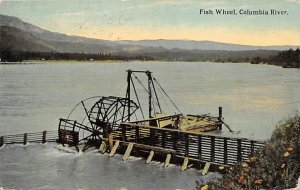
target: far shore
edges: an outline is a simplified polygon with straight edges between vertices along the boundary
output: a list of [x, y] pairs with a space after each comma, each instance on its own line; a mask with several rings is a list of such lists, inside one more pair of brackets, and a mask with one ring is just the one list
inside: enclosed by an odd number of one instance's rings
[[[206, 61], [178, 61], [150, 60], [92, 60], [94, 61], [86, 60], [27, 60], [29, 61], [15, 62], [0, 62], [0, 65], [24, 65], [43, 64], [92, 64], [90, 63], [99, 64], [114, 64], [118, 63], [131, 62], [158, 63], [172, 63], [170, 62], [186, 64], [191, 63], [206, 63], [225, 64], [242, 64], [261, 65], [267, 65], [271, 66], [282, 67], [281, 65], [275, 65], [267, 63], [251, 64], [253, 63], [247, 62], [226, 62]], [[290, 67], [288, 68], [292, 68], [294, 67]]]

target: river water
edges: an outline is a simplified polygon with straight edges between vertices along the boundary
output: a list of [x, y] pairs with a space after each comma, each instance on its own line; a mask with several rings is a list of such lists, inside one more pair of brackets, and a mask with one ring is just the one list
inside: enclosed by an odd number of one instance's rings
[[[300, 69], [283, 69], [279, 67], [264, 65], [254, 65], [243, 63], [238, 64], [228, 63], [188, 63], [166, 62], [61, 62], [57, 63], [14, 65], [0, 65], [0, 136], [10, 134], [48, 130], [56, 130], [59, 117], [66, 117], [76, 104], [87, 97], [99, 95], [104, 96], [125, 96], [126, 84], [126, 69], [151, 70], [154, 76], [183, 113], [218, 115], [218, 107], [222, 106], [225, 120], [235, 132], [234, 135], [257, 139], [268, 139], [279, 121], [294, 115], [300, 109]], [[52, 144], [45, 145], [7, 146], [0, 149], [0, 187], [19, 189], [193, 189], [195, 185], [195, 180], [200, 178], [199, 171], [191, 170], [180, 172], [178, 167], [174, 166], [168, 169], [164, 169], [160, 163], [145, 165], [143, 160], [132, 158], [126, 163], [121, 161], [121, 157], [117, 156], [111, 159], [92, 152], [87, 154], [67, 153], [59, 150]], [[171, 113], [178, 112], [168, 101], [166, 97], [161, 97], [165, 109]], [[80, 117], [80, 112], [73, 117]], [[137, 76], [143, 81], [143, 76]], [[142, 94], [141, 100], [146, 99]], [[212, 176], [205, 176], [204, 180]], [[137, 87], [142, 91], [143, 87]]]

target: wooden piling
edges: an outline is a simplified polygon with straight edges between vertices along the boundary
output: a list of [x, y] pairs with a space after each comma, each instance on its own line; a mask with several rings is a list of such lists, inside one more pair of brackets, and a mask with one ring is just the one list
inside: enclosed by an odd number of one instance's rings
[[186, 170], [188, 165], [189, 159], [188, 157], [184, 157], [184, 159], [181, 169], [181, 171], [185, 171]]
[[114, 145], [113, 144], [113, 138], [112, 134], [108, 134], [108, 140], [109, 146], [109, 150], [112, 151]]
[[203, 170], [202, 171], [202, 175], [206, 175], [209, 170], [211, 163], [209, 162], [208, 161], [205, 165]]
[[23, 145], [26, 145], [27, 143], [27, 133], [24, 133], [23, 140]]
[[126, 161], [129, 157], [134, 145], [134, 143], [129, 143], [125, 153], [122, 159], [124, 161]]
[[167, 154], [166, 159], [164, 165], [165, 169], [166, 168], [170, 165], [171, 155], [172, 154]]
[[152, 160], [154, 155], [154, 151], [152, 150], [151, 150], [147, 159], [146, 162], [148, 165]]
[[103, 154], [106, 152], [106, 147], [107, 149], [106, 144], [106, 142], [104, 141], [103, 140], [100, 146], [99, 151], [102, 155]]
[[0, 138], [0, 146], [1, 148], [4, 144], [4, 137], [2, 135]]
[[110, 157], [114, 156], [118, 147], [120, 143], [120, 142], [121, 141], [117, 140], [111, 150], [109, 155]]
[[47, 131], [43, 131], [42, 142], [43, 144], [46, 143], [47, 135]]

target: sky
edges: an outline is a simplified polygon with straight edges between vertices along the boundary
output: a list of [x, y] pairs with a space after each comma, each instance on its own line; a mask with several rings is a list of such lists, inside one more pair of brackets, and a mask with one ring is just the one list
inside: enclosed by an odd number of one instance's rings
[[[132, 40], [155, 39], [168, 39], [205, 40], [248, 45], [300, 45], [300, 0], [214, 0], [210, 1], [204, 0], [0, 0], [0, 14], [14, 16], [45, 29], [70, 35], [75, 35], [94, 38], [110, 40]], [[231, 10], [235, 9], [238, 13], [240, 9], [247, 10], [263, 10], [270, 11], [271, 9], [283, 11], [287, 11], [287, 15], [215, 15], [206, 15], [200, 14], [200, 9], [210, 10], [220, 9]]]

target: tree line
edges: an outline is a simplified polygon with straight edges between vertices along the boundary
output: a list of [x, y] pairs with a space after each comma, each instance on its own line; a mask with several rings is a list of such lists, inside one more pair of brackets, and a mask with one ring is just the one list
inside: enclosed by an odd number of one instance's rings
[[96, 54], [76, 53], [43, 52], [34, 52], [17, 50], [5, 49], [0, 49], [0, 54], [1, 62], [21, 62], [25, 60], [69, 60], [86, 61], [93, 60], [97, 61], [110, 60], [117, 60], [128, 61], [132, 60], [153, 61], [153, 60], [160, 61], [201, 61], [224, 62], [232, 62], [236, 63], [243, 62], [250, 62], [253, 64], [258, 64], [263, 63], [275, 65], [284, 67], [289, 68], [300, 68], [300, 49], [283, 51], [277, 53], [275, 52], [270, 52], [261, 50], [260, 52], [254, 51], [255, 52], [250, 51], [244, 52], [245, 51], [238, 52], [218, 51], [215, 52], [211, 51], [200, 51], [192, 52], [194, 51], [186, 52], [188, 51], [148, 53], [147, 52], [136, 54], [133, 53], [131, 54], [125, 52], [121, 52], [118, 54], [112, 54], [100, 53]]
[[98, 61], [109, 60], [121, 60], [125, 61], [134, 60], [153, 60], [153, 58], [148, 56], [132, 56], [120, 55], [116, 55], [101, 53], [96, 54], [76, 53], [69, 53], [47, 52], [30, 52], [17, 50], [17, 51], [12, 50], [8, 49], [3, 49], [5, 50], [0, 50], [0, 54], [1, 62], [21, 62], [25, 60], [70, 60], [85, 61], [100, 60]]
[[271, 56], [267, 58], [255, 57], [251, 60], [251, 63], [254, 64], [265, 63], [274, 65], [281, 66], [285, 68], [300, 68], [300, 50], [298, 47], [296, 50], [290, 49], [286, 51], [282, 51], [280, 52], [275, 56]]

